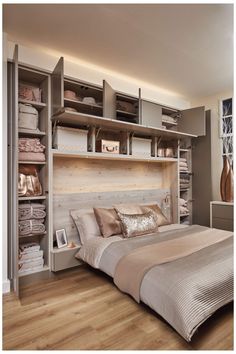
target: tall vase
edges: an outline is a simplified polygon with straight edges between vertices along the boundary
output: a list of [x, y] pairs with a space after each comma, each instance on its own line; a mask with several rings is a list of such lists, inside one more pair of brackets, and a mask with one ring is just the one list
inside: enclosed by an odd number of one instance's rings
[[220, 190], [222, 201], [226, 201], [226, 183], [227, 177], [229, 173], [230, 169], [230, 164], [227, 156], [224, 156], [223, 159], [223, 167], [221, 175], [220, 186]]
[[231, 165], [226, 179], [225, 190], [225, 201], [228, 202], [233, 202], [234, 196], [234, 189], [233, 182], [234, 184], [233, 177], [234, 179], [233, 172]]

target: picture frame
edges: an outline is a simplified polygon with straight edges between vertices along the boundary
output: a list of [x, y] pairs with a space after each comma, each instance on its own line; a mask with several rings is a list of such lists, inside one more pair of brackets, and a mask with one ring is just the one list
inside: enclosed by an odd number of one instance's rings
[[57, 247], [60, 248], [66, 247], [68, 244], [67, 236], [66, 233], [65, 229], [59, 229], [61, 230], [56, 230], [56, 235]]

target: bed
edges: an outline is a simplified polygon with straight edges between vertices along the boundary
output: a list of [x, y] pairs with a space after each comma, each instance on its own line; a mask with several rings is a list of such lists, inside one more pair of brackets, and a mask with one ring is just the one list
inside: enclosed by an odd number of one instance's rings
[[[190, 341], [199, 326], [217, 310], [233, 300], [233, 237], [231, 232], [212, 229], [197, 225], [188, 226], [186, 225], [173, 224], [159, 227], [158, 232], [147, 235], [126, 239], [122, 238], [121, 235], [104, 238], [100, 236], [89, 238], [83, 245], [76, 256], [95, 268], [99, 269], [110, 276], [121, 291], [128, 293], [138, 302], [142, 301], [167, 321], [186, 341]], [[206, 235], [219, 235], [217, 242], [212, 241], [202, 247], [176, 259], [156, 265], [151, 265], [144, 274], [139, 285], [139, 295], [137, 299], [127, 285], [135, 283], [136, 273], [122, 270], [123, 277], [126, 284], [119, 283], [117, 279], [117, 268], [123, 260], [133, 253], [158, 244], [158, 248], [165, 243], [183, 239], [189, 240], [194, 235], [202, 235], [202, 239], [210, 237]], [[130, 264], [124, 263], [129, 268]]]

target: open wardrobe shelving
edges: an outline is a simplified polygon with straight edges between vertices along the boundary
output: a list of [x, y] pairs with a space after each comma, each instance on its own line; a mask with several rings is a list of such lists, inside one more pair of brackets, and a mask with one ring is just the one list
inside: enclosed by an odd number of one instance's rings
[[[9, 209], [10, 261], [12, 265], [9, 278], [13, 280], [13, 288], [18, 294], [20, 285], [40, 277], [51, 277], [54, 272], [81, 264], [74, 256], [80, 246], [78, 234], [70, 218], [69, 210], [77, 205], [77, 198], [84, 206], [91, 194], [97, 204], [101, 204], [100, 195], [104, 187], [108, 195], [115, 196], [122, 201], [123, 190], [135, 199], [137, 195], [147, 194], [153, 197], [152, 188], [159, 193], [158, 188], [163, 189], [160, 198], [168, 194], [171, 198], [170, 218], [174, 222], [192, 221], [192, 203], [191, 186], [187, 188], [180, 184], [180, 159], [187, 157], [191, 172], [191, 141], [205, 135], [205, 114], [204, 107], [200, 107], [183, 110], [165, 106], [142, 98], [142, 91], [138, 88], [136, 96], [115, 90], [104, 79], [102, 85], [93, 84], [64, 75], [64, 58], [60, 59], [52, 72], [18, 63], [18, 47], [16, 46], [13, 60], [8, 62], [9, 124], [9, 174], [11, 178], [9, 185], [9, 195], [11, 202]], [[37, 235], [31, 232], [26, 235], [20, 235], [19, 228], [19, 208], [28, 203], [36, 203], [42, 206], [46, 214], [43, 221], [45, 229]], [[19, 271], [19, 247], [26, 242], [37, 242], [43, 254], [43, 267], [23, 273]], [[18, 177], [22, 165], [26, 169], [34, 166], [37, 170], [42, 189], [41, 195], [18, 195]], [[38, 139], [44, 147], [45, 161], [29, 160], [20, 157], [18, 151], [20, 138]], [[55, 133], [58, 128], [77, 130], [83, 137], [82, 149], [63, 148], [55, 144]], [[19, 115], [20, 105], [29, 105], [38, 112], [38, 127], [34, 131], [19, 125]], [[55, 230], [66, 228], [68, 240], [76, 244], [75, 248], [57, 248], [55, 244]], [[119, 153], [103, 153], [98, 148], [98, 143], [101, 139], [119, 141]], [[180, 215], [179, 199], [187, 197], [189, 213]], [[27, 92], [27, 86], [35, 88], [40, 97], [23, 97]], [[107, 172], [110, 176], [111, 186], [106, 187]], [[169, 149], [169, 156], [163, 153]], [[130, 171], [134, 174], [135, 178], [129, 175]], [[191, 182], [195, 178], [190, 176]], [[145, 185], [146, 179], [149, 184]]]

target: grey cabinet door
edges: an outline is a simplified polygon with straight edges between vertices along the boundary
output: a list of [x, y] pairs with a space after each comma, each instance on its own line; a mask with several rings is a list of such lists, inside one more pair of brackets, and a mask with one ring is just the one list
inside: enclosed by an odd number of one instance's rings
[[107, 118], [116, 119], [116, 94], [112, 87], [104, 80], [103, 81], [103, 117]]
[[9, 221], [12, 225], [8, 225], [10, 233], [9, 238], [9, 242], [11, 249], [9, 250], [12, 263], [11, 266], [11, 273], [13, 289], [17, 296], [19, 295], [19, 288], [18, 265], [19, 249], [18, 226], [18, 46], [16, 45], [15, 47], [12, 66], [11, 82], [12, 96], [11, 102], [12, 106], [11, 115], [11, 129], [9, 133], [9, 138], [10, 145], [9, 158], [11, 165], [11, 173], [9, 182], [11, 190], [10, 196], [10, 210]]
[[58, 62], [51, 76], [51, 90], [52, 110], [52, 115], [54, 115], [60, 111], [61, 111], [64, 106], [64, 59], [65, 58], [61, 57]]
[[206, 135], [206, 125], [205, 112], [205, 108], [203, 105], [202, 107], [198, 107], [185, 110], [181, 111], [181, 118], [179, 118], [178, 123], [178, 131], [185, 133], [193, 134], [199, 136], [200, 136]]
[[141, 124], [145, 126], [150, 126], [158, 128], [161, 128], [162, 126], [162, 109], [159, 105], [145, 100], [141, 100]]
[[210, 223], [210, 210], [209, 206], [212, 199], [212, 189], [211, 166], [211, 120], [210, 111], [206, 111], [206, 135], [198, 137], [193, 139], [192, 146], [192, 170], [193, 174], [192, 183], [193, 210], [193, 224], [197, 224], [209, 227]]

